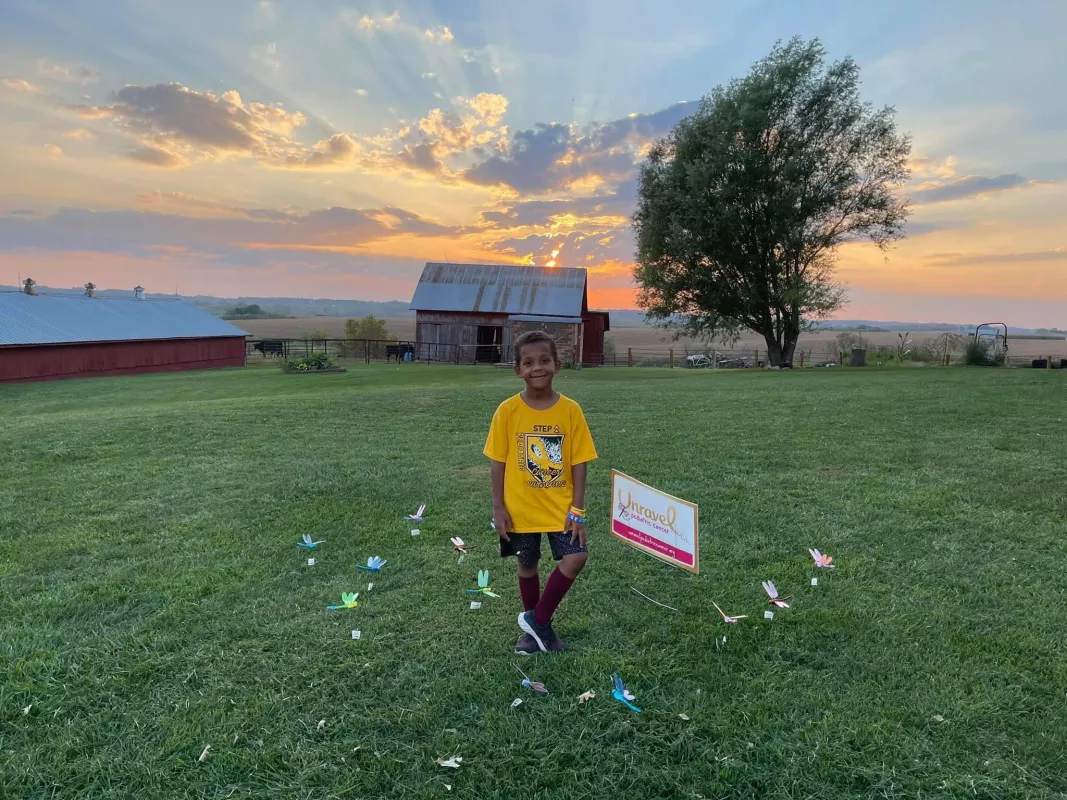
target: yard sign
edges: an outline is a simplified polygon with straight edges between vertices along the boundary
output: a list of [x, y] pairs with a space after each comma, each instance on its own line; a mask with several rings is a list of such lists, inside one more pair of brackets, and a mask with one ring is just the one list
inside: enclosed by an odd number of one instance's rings
[[699, 572], [698, 557], [698, 509], [696, 505], [664, 493], [613, 469], [612, 474], [612, 511], [611, 530], [612, 534], [638, 549], [695, 574]]

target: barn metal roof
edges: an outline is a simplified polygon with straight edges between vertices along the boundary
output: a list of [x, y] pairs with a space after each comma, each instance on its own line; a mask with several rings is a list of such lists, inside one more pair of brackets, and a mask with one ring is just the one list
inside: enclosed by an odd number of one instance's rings
[[410, 305], [412, 310], [514, 314], [533, 314], [545, 316], [580, 316], [585, 308], [586, 270], [578, 268], [549, 268], [529, 266], [432, 263], [426, 264]]
[[551, 323], [560, 323], [579, 324], [583, 322], [582, 317], [547, 316], [543, 315], [522, 314], [508, 316], [509, 321], [521, 321]]
[[221, 337], [243, 337], [247, 334], [237, 327], [202, 310], [179, 300], [151, 300], [116, 298], [90, 298], [83, 295], [46, 295], [31, 296], [20, 292], [0, 292], [0, 346]]

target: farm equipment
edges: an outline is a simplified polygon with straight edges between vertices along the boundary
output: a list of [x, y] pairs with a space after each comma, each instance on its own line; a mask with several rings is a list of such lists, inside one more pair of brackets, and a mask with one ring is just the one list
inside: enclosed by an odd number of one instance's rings
[[1006, 362], [1008, 347], [1008, 330], [1005, 323], [983, 323], [976, 328], [974, 335], [974, 342], [985, 345], [988, 356], [991, 360], [1001, 363]]
[[688, 355], [685, 360], [685, 368], [713, 368], [717, 369], [738, 368], [745, 368], [750, 367], [748, 357], [731, 357], [714, 351], [711, 356], [704, 354], [698, 354]]

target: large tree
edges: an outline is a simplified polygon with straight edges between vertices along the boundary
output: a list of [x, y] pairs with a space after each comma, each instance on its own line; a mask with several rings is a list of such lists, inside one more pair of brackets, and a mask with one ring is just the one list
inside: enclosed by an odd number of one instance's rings
[[870, 241], [882, 249], [903, 236], [908, 204], [893, 189], [907, 179], [910, 137], [896, 133], [893, 108], [873, 109], [859, 98], [859, 69], [850, 57], [824, 68], [825, 52], [820, 42], [797, 39], [778, 45], [745, 76], [703, 98], [696, 112], [682, 120], [666, 137], [654, 143], [641, 169], [639, 196], [633, 222], [636, 233], [639, 303], [650, 319], [676, 332], [711, 340], [735, 340], [746, 328], [765, 337], [770, 365], [790, 364], [800, 331], [842, 306], [843, 290], [832, 277], [838, 247], [848, 241]]

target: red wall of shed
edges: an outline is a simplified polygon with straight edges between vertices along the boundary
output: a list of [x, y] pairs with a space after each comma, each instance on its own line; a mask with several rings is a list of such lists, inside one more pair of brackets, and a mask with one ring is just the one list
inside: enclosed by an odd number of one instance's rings
[[245, 365], [246, 345], [243, 337], [215, 338], [26, 346], [0, 348], [0, 382], [14, 382], [76, 377], [84, 377], [241, 366]]
[[593, 313], [583, 314], [583, 327], [582, 360], [584, 366], [599, 366], [603, 363], [605, 332], [605, 316]]

